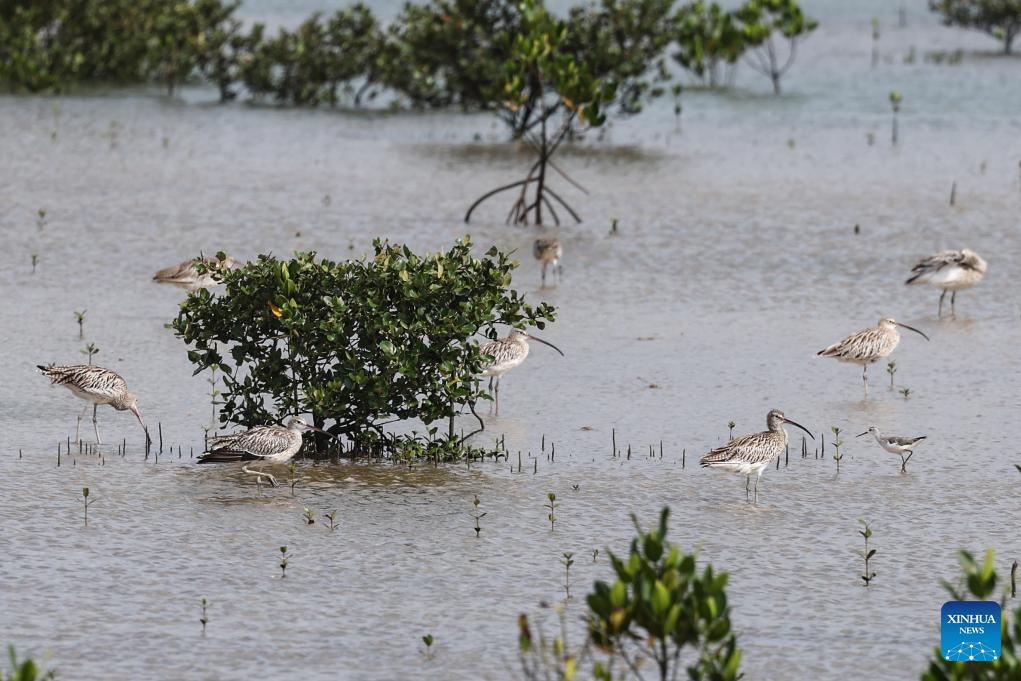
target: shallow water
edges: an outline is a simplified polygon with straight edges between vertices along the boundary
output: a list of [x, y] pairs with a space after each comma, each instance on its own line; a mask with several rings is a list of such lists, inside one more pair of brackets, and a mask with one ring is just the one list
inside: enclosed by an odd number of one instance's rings
[[[0, 632], [23, 653], [48, 654], [63, 678], [147, 679], [320, 678], [514, 679], [517, 614], [563, 598], [562, 553], [575, 553], [569, 621], [577, 622], [591, 581], [610, 577], [606, 551], [626, 552], [633, 512], [648, 526], [664, 504], [673, 508], [672, 539], [732, 574], [729, 590], [748, 679], [915, 678], [938, 643], [939, 581], [957, 574], [956, 550], [996, 547], [1001, 574], [1021, 552], [1017, 535], [1017, 400], [1021, 307], [1018, 292], [1021, 206], [1018, 59], [992, 58], [993, 40], [939, 27], [920, 2], [909, 3], [909, 28], [900, 30], [885, 3], [806, 2], [824, 26], [805, 45], [779, 100], [767, 94], [769, 83], [741, 69], [736, 93], [687, 92], [679, 126], [667, 102], [611, 127], [604, 141], [569, 150], [560, 161], [592, 194], [564, 189], [586, 221], [558, 229], [566, 251], [562, 285], [542, 293], [529, 251], [534, 231], [503, 226], [506, 203], [489, 203], [467, 227], [462, 213], [475, 196], [519, 174], [526, 165], [490, 117], [453, 114], [359, 114], [211, 104], [208, 90], [189, 90], [183, 103], [147, 93], [93, 93], [61, 98], [0, 97], [0, 186], [4, 187], [0, 281], [5, 299], [0, 465]], [[514, 285], [559, 307], [559, 320], [541, 335], [566, 351], [563, 358], [541, 346], [503, 382], [502, 416], [487, 418], [486, 439], [505, 435], [511, 462], [409, 470], [374, 463], [301, 464], [296, 488], [259, 489], [235, 468], [193, 466], [210, 414], [207, 378], [193, 375], [181, 343], [165, 328], [184, 292], [150, 283], [152, 272], [200, 252], [227, 251], [238, 258], [311, 249], [333, 258], [363, 255], [379, 235], [422, 249], [442, 249], [468, 231], [478, 245], [518, 249], [522, 262]], [[38, 376], [36, 363], [82, 361], [86, 341], [101, 348], [95, 362], [123, 374], [175, 453], [143, 460], [141, 432], [129, 414], [100, 410], [107, 441], [128, 440], [128, 455], [55, 457], [82, 404]], [[742, 479], [697, 468], [697, 457], [726, 438], [730, 419], [737, 435], [760, 430], [771, 406], [831, 440], [830, 426], [844, 428], [840, 474], [831, 457], [801, 459], [796, 428], [789, 463], [763, 475], [757, 505], [745, 502]], [[910, 387], [910, 400], [890, 390], [883, 364], [872, 367], [872, 396], [863, 401], [859, 368], [815, 357], [815, 351], [877, 320], [885, 314], [927, 331], [933, 342], [907, 332], [895, 354], [897, 388]], [[902, 285], [913, 262], [938, 248], [974, 248], [990, 262], [985, 282], [959, 295], [957, 319], [935, 319], [938, 291]], [[903, 476], [897, 459], [857, 434], [872, 424], [899, 435], [928, 434]], [[874, 587], [860, 588], [858, 518], [869, 518], [875, 531]], [[890, 148], [887, 93], [904, 91], [900, 147]], [[869, 20], [882, 15], [884, 64], [869, 69]], [[958, 66], [925, 64], [924, 51], [961, 46], [968, 52]], [[260, 2], [250, 15], [292, 21], [306, 10]], [[339, 529], [303, 525], [303, 507], [337, 512]], [[476, 493], [486, 514], [477, 540], [469, 516]], [[543, 505], [552, 490], [561, 504], [551, 533]], [[95, 501], [84, 529], [79, 492], [85, 485]], [[632, 444], [632, 458], [611, 456], [611, 429], [622, 449]], [[281, 544], [293, 554], [284, 579], [277, 565]], [[436, 637], [434, 660], [420, 654], [425, 633]], [[198, 620], [203, 596], [211, 603], [205, 637]], [[542, 436], [556, 445], [555, 461], [539, 451]], [[81, 341], [73, 311], [88, 309]], [[902, 62], [912, 44], [919, 52], [915, 65]]]

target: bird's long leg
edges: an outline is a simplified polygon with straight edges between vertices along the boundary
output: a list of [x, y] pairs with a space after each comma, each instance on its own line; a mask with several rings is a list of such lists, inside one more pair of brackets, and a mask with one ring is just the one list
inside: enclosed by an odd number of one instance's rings
[[[493, 392], [494, 379], [491, 375], [488, 387], [488, 391], [491, 395]], [[490, 400], [490, 406], [489, 413], [493, 415], [494, 407], [494, 402]]]
[[87, 412], [88, 406], [88, 402], [83, 409], [82, 413], [78, 415], [77, 420], [75, 440], [76, 443], [80, 443], [80, 427], [81, 423], [85, 416]]
[[546, 278], [548, 263], [544, 261], [542, 264], [541, 273], [541, 288], [546, 288]]
[[951, 316], [956, 318], [955, 305], [956, 291], [953, 291], [951, 299]]
[[555, 266], [557, 282], [558, 286], [561, 282], [562, 272], [562, 266], [558, 260]]
[[761, 470], [758, 476], [757, 475], [756, 481], [754, 487], [754, 501], [758, 502], [757, 501], [757, 486], [758, 482], [761, 477]]
[[867, 397], [868, 393], [868, 387], [867, 372], [868, 364], [863, 365], [863, 379], [865, 394]]
[[97, 412], [98, 408], [98, 404], [93, 404], [93, 421], [97, 444], [102, 445], [98, 425]]
[[938, 311], [938, 318], [941, 318], [942, 314], [942, 306], [947, 290], [943, 289], [939, 300]]
[[271, 486], [276, 487], [277, 485], [275, 477], [268, 473], [261, 471], [252, 470], [248, 468], [248, 465], [244, 465], [241, 469], [244, 473], [257, 476], [257, 483], [261, 483], [262, 478], [265, 477], [270, 481]]
[[911, 457], [913, 455], [913, 451], [909, 451], [908, 457], [904, 457], [901, 453], [902, 463], [902, 467], [901, 472], [906, 474], [906, 466], [908, 461]]
[[495, 400], [495, 413], [498, 417], [499, 413], [499, 394], [500, 376], [495, 376], [495, 386], [494, 390]]
[[750, 475], [749, 473], [746, 477], [746, 499], [747, 501], [749, 497], [750, 479]]

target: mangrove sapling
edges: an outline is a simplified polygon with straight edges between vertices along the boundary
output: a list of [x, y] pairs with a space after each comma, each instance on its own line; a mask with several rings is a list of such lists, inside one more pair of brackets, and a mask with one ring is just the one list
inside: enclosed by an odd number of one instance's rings
[[202, 626], [202, 632], [204, 636], [206, 632], [206, 627], [209, 621], [207, 612], [208, 601], [204, 596], [201, 601], [202, 611], [202, 615], [200, 619]]
[[328, 514], [324, 514], [322, 517], [328, 520], [329, 522], [328, 528], [331, 533], [337, 528], [336, 520], [338, 511], [334, 510]]
[[281, 573], [282, 578], [286, 577], [286, 569], [289, 563], [288, 548], [287, 546], [281, 546], [279, 549], [281, 556], [279, 564], [282, 574]]
[[598, 549], [593, 549], [592, 554], [593, 563], [597, 562], [597, 558], [599, 553], [599, 549], [597, 548]]
[[569, 600], [571, 598], [570, 589], [570, 567], [574, 564], [573, 553], [569, 552], [564, 552], [561, 561], [565, 568], [565, 579], [564, 583], [565, 591], [565, 600]]
[[[90, 501], [89, 497], [90, 491], [88, 487], [84, 487], [82, 490], [82, 496], [84, 512], [84, 526], [87, 527], [88, 523], [88, 509], [91, 503], [93, 503], [94, 499]], [[59, 453], [58, 456], [59, 459]]]
[[77, 311], [77, 309], [74, 313], [77, 323], [79, 327], [79, 340], [84, 339], [83, 332], [83, 326], [87, 310]]
[[556, 494], [550, 491], [547, 496], [548, 503], [543, 506], [549, 510], [548, 517], [551, 524], [551, 531], [554, 531], [556, 517], [555, 516], [555, 510], [560, 506], [556, 503]]
[[880, 23], [879, 17], [872, 17], [872, 42], [871, 67], [875, 69], [878, 64], [879, 56]]
[[910, 388], [904, 387], [906, 388], [902, 388], [899, 392], [905, 400], [909, 400], [911, 392]]
[[736, 425], [736, 421], [729, 421], [728, 423], [729, 433], [729, 437], [728, 435], [729, 440], [733, 440], [733, 431]]
[[840, 452], [840, 448], [844, 442], [839, 437], [842, 429], [833, 425], [831, 429], [834, 435], [833, 445], [835, 449], [835, 453], [833, 456], [836, 464], [838, 474], [840, 470], [840, 463], [843, 457]]
[[[743, 35], [745, 46], [755, 58], [745, 56], [744, 61], [754, 70], [770, 78], [775, 95], [781, 94], [780, 80], [793, 64], [798, 42], [818, 27], [818, 21], [806, 16], [795, 0], [747, 0], [734, 14]], [[787, 42], [787, 54], [784, 60], [774, 41], [774, 33]]]
[[37, 218], [36, 220], [37, 228], [41, 230], [46, 226], [47, 222], [47, 210], [44, 208], [42, 208], [37, 211]]
[[423, 636], [422, 641], [426, 647], [423, 653], [427, 660], [432, 660], [434, 656], [432, 645], [434, 641], [434, 638], [431, 633]]
[[894, 376], [897, 370], [896, 363], [894, 360], [890, 360], [887, 364], [886, 370], [890, 377], [890, 389], [893, 390], [894, 388]]
[[85, 348], [80, 351], [82, 355], [87, 355], [88, 359], [88, 364], [91, 365], [93, 356], [99, 352], [99, 349], [94, 342], [90, 342]]
[[898, 141], [898, 114], [900, 110], [900, 106], [902, 101], [902, 95], [898, 90], [894, 90], [889, 93], [889, 99], [892, 109], [892, 135], [891, 139], [893, 145], [897, 145]]
[[859, 520], [864, 528], [858, 531], [864, 540], [864, 550], [858, 553], [864, 559], [864, 573], [860, 576], [863, 580], [865, 588], [869, 587], [876, 574], [874, 571], [870, 572], [870, 561], [876, 552], [876, 549], [869, 549], [869, 540], [873, 533], [869, 523], [864, 520]]
[[480, 501], [478, 495], [474, 495], [473, 504], [474, 508], [471, 516], [474, 520], [474, 529], [477, 539], [480, 535], [481, 529], [479, 520], [487, 514], [484, 512], [479, 514], [479, 509]]
[[315, 523], [315, 519], [314, 510], [309, 507], [304, 507], [303, 512], [303, 516], [306, 522], [306, 525], [312, 525]]

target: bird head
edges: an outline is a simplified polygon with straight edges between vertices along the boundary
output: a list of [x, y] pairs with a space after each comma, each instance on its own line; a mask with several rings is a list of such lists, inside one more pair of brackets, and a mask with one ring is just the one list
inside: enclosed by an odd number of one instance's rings
[[878, 326], [879, 326], [885, 329], [894, 329], [899, 326], [899, 327], [904, 328], [919, 334], [927, 340], [930, 340], [926, 334], [915, 328], [905, 324], [901, 323], [890, 317], [886, 317], [879, 320]]
[[856, 436], [857, 437], [861, 437], [868, 434], [877, 435], [878, 429], [874, 426], [870, 426], [866, 431]]

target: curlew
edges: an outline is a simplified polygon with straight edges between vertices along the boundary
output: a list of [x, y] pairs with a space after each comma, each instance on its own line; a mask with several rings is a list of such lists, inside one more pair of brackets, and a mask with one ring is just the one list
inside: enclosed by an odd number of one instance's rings
[[[872, 434], [881, 447], [886, 451], [900, 456], [902, 461], [901, 473], [906, 473], [906, 464], [913, 454], [913, 448], [922, 441], [926, 439], [926, 436], [910, 437], [885, 436], [881, 434], [877, 427], [871, 425], [868, 430], [855, 437], [861, 437], [865, 435]], [[907, 457], [903, 456], [905, 452], [909, 453]]]
[[[151, 440], [138, 408], [135, 395], [129, 392], [125, 380], [115, 372], [95, 365], [51, 365], [36, 365], [53, 385], [63, 385], [78, 397], [85, 400], [93, 406], [93, 421], [97, 444], [102, 444], [98, 427], [97, 410], [99, 405], [107, 404], [119, 411], [130, 410], [137, 418], [145, 433], [147, 446]], [[79, 441], [80, 425], [88, 406], [87, 404], [84, 412], [78, 416], [75, 441]]]
[[529, 354], [529, 340], [535, 340], [552, 348], [563, 356], [563, 352], [555, 345], [517, 329], [512, 329], [507, 337], [491, 341], [481, 346], [480, 350], [482, 354], [492, 356], [493, 360], [486, 365], [480, 376], [490, 378], [489, 389], [494, 395], [495, 414], [499, 415], [499, 385], [501, 377], [506, 373], [523, 362]]
[[541, 287], [546, 288], [546, 280], [547, 270], [551, 265], [559, 285], [562, 271], [560, 263], [562, 255], [562, 247], [558, 238], [551, 237], [541, 237], [536, 239], [533, 245], [533, 256], [541, 263]]
[[[216, 270], [221, 268], [232, 269], [240, 267], [241, 263], [227, 255], [222, 262], [216, 258], [202, 257], [194, 258], [160, 270], [153, 276], [153, 280], [159, 283], [167, 283], [175, 285], [190, 291], [200, 288], [207, 288], [219, 285], [221, 281], [216, 274]], [[197, 266], [200, 262], [205, 266], [206, 270], [200, 273]]]
[[788, 435], [782, 424], [789, 424], [804, 430], [814, 441], [814, 436], [803, 426], [785, 417], [781, 410], [773, 409], [767, 415], [767, 430], [733, 439], [723, 446], [712, 450], [701, 457], [699, 464], [703, 467], [717, 468], [730, 472], [746, 475], [746, 497], [747, 499], [752, 474], [757, 474], [755, 485], [755, 495], [757, 500], [757, 483], [765, 469], [786, 449], [788, 442]]
[[879, 320], [877, 326], [862, 330], [818, 352], [817, 355], [836, 358], [838, 361], [863, 365], [863, 379], [866, 396], [868, 392], [867, 368], [871, 364], [887, 356], [896, 348], [900, 341], [900, 335], [896, 327], [902, 327], [920, 334], [928, 341], [928, 336], [918, 329], [896, 321], [888, 317]]
[[952, 292], [951, 303], [951, 316], [955, 315], [955, 298], [958, 291], [972, 287], [981, 281], [987, 270], [987, 262], [968, 248], [959, 251], [949, 250], [943, 251], [922, 260], [911, 269], [913, 274], [905, 283], [909, 285], [918, 284], [929, 284], [942, 290], [938, 307], [938, 318], [942, 316], [942, 307], [945, 296], [948, 291]]
[[[286, 462], [296, 455], [303, 443], [302, 433], [307, 430], [313, 430], [335, 437], [333, 434], [308, 424], [301, 417], [292, 417], [286, 427], [277, 425], [258, 426], [245, 431], [215, 438], [210, 442], [209, 449], [199, 457], [198, 463], [257, 462], [278, 463]], [[268, 478], [272, 486], [276, 486], [275, 477], [268, 473], [249, 469], [246, 463], [240, 469], [249, 475], [255, 475], [260, 483], [263, 477]]]

